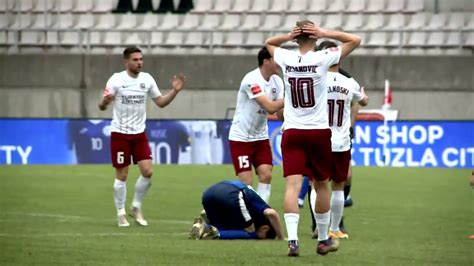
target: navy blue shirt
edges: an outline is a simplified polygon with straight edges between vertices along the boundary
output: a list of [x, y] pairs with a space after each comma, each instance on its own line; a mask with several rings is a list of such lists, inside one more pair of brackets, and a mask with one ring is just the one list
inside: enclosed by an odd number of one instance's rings
[[153, 162], [159, 164], [177, 164], [179, 161], [179, 155], [181, 151], [185, 151], [188, 146], [190, 145], [188, 132], [185, 126], [181, 122], [175, 121], [146, 121], [146, 131], [153, 157]]

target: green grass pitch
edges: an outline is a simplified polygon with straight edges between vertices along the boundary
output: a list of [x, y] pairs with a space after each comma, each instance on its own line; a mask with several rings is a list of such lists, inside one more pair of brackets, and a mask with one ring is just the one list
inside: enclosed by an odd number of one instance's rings
[[[144, 203], [144, 212], [150, 223], [149, 227], [144, 228], [132, 223], [130, 228], [117, 228], [112, 190], [114, 171], [109, 165], [82, 165], [78, 166], [0, 166], [0, 265], [261, 265], [473, 265], [473, 240], [468, 240], [468, 235], [474, 234], [473, 219], [473, 192], [468, 183], [470, 170], [402, 168], [355, 168], [353, 191], [354, 206], [345, 210], [346, 221], [350, 236], [350, 240], [342, 240], [340, 250], [323, 257], [315, 253], [315, 241], [310, 238], [310, 222], [307, 206], [301, 212], [299, 231], [301, 258], [290, 258], [286, 257], [287, 247], [285, 241], [196, 241], [187, 239], [192, 220], [201, 210], [200, 197], [205, 188], [221, 180], [234, 178], [232, 166], [155, 166], [152, 187]], [[281, 167], [276, 167], [272, 184], [271, 205], [280, 212], [282, 218], [284, 182]], [[138, 173], [137, 168], [133, 167], [130, 172], [128, 185], [127, 206], [131, 203], [134, 186]]]

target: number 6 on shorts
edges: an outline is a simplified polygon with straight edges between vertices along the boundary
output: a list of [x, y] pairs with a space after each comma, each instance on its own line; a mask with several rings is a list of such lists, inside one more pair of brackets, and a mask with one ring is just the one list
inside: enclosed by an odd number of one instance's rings
[[118, 152], [117, 153], [117, 164], [123, 164], [124, 162], [124, 152], [120, 151]]

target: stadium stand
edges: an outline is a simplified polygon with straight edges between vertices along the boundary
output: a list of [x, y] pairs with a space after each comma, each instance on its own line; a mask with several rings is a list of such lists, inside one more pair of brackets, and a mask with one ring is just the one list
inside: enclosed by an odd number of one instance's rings
[[170, 1], [165, 0], [4, 0], [0, 2], [0, 52], [13, 53], [25, 51], [52, 52], [56, 51], [69, 52], [86, 52], [101, 51], [110, 52], [126, 44], [134, 44], [157, 51], [165, 46], [167, 52], [173, 53], [173, 46], [177, 47], [176, 52], [183, 52], [182, 48], [207, 53], [213, 53], [215, 48], [223, 48], [248, 54], [263, 44], [264, 39], [276, 33], [286, 32], [293, 27], [295, 21], [307, 18], [326, 28], [341, 29], [354, 32], [364, 37], [362, 45], [356, 53], [366, 54], [368, 49], [378, 48], [385, 53], [397, 54], [424, 51], [431, 54], [434, 48], [440, 54], [472, 54], [474, 50], [472, 43], [474, 31], [474, 22], [472, 10], [443, 10], [437, 13], [425, 6], [426, 1], [410, 0], [283, 0], [276, 1], [264, 0], [193, 0]]

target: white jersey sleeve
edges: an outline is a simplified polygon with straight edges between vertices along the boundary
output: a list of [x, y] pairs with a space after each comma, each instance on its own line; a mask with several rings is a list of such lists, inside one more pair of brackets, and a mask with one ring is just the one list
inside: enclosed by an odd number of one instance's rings
[[153, 99], [162, 95], [157, 85], [155, 80], [151, 75], [147, 73], [147, 77], [148, 77], [150, 83], [150, 87], [148, 92], [149, 96]]
[[333, 47], [322, 50], [322, 54], [324, 59], [323, 62], [328, 68], [334, 65], [339, 63], [342, 49], [341, 48], [340, 46], [336, 47]]
[[241, 84], [241, 90], [245, 91], [250, 99], [253, 99], [265, 94], [264, 90], [261, 88], [259, 84], [253, 83], [255, 84], [250, 84], [245, 81]]
[[353, 102], [357, 102], [361, 100], [362, 100], [363, 97], [361, 92], [360, 90], [360, 86], [358, 82], [353, 78], [350, 78], [348, 82], [354, 86], [350, 87], [352, 94], [352, 100]]
[[104, 89], [103, 96], [107, 96], [112, 95], [110, 96], [115, 96], [118, 89], [117, 80], [117, 73], [114, 73], [108, 80]]
[[288, 57], [288, 50], [286, 49], [280, 48], [276, 48], [274, 51], [274, 55], [273, 57], [275, 62], [284, 70], [284, 58], [287, 57]]

